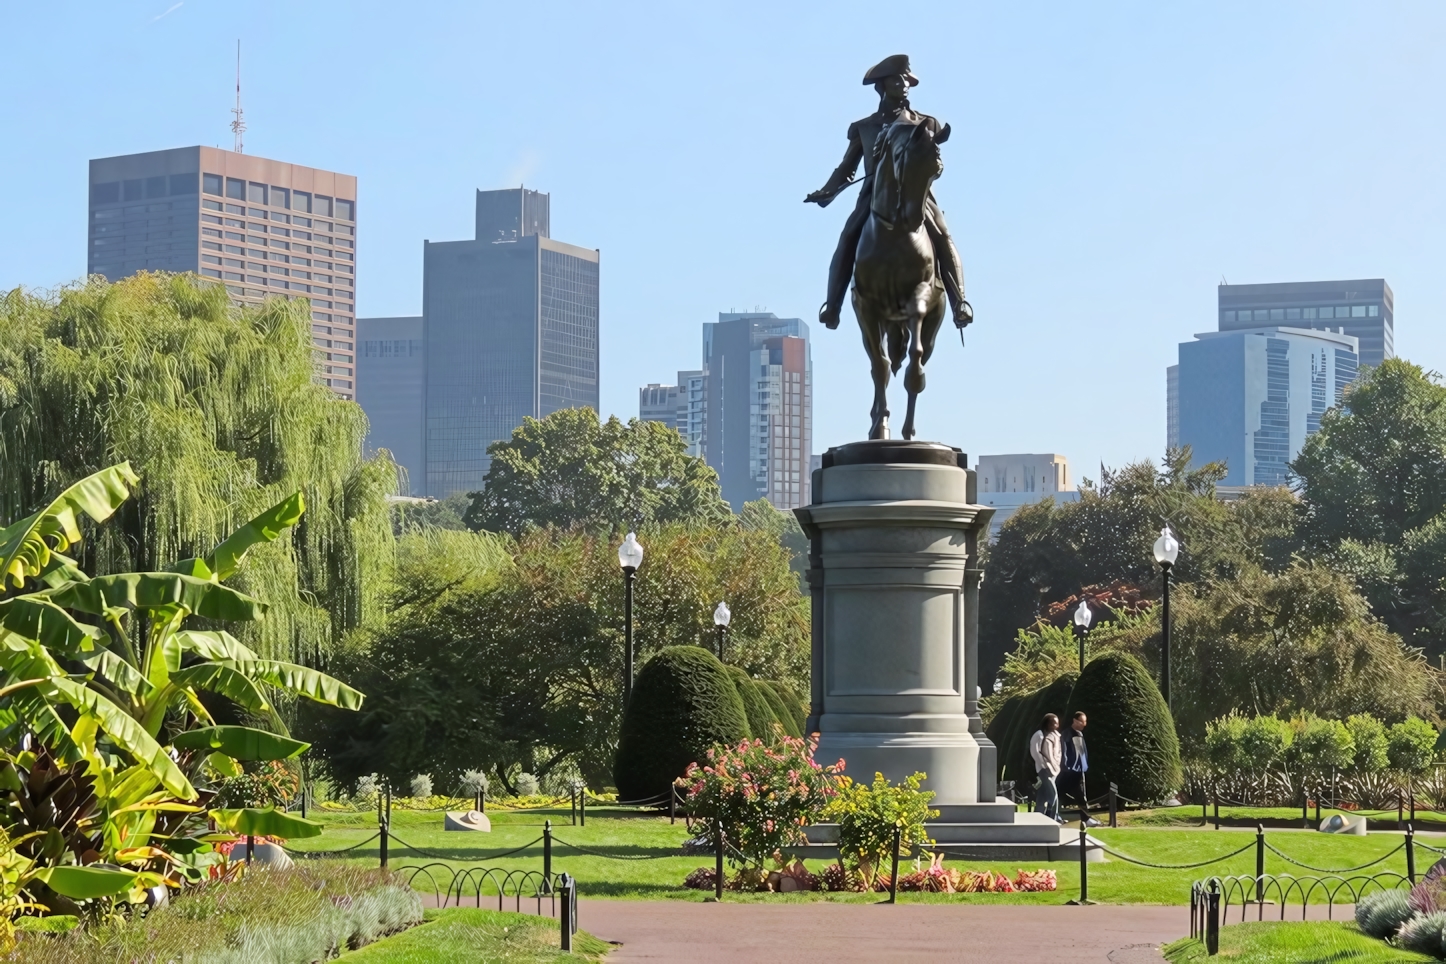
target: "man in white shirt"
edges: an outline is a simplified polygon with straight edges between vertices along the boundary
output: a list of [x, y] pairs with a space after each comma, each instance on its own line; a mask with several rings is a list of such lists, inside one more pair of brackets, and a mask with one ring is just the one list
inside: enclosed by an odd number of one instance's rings
[[1029, 751], [1037, 771], [1036, 809], [1057, 822], [1061, 819], [1059, 813], [1059, 799], [1055, 781], [1061, 771], [1062, 759], [1062, 748], [1059, 730], [1059, 720], [1056, 714], [1049, 713], [1044, 716], [1041, 727], [1030, 739]]

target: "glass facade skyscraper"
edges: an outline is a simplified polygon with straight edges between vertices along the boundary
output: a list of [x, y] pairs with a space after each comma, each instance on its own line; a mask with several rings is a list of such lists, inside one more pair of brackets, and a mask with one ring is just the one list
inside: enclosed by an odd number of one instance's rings
[[[491, 461], [485, 450], [495, 441], [508, 439], [525, 417], [543, 417], [565, 407], [599, 407], [599, 253], [548, 238], [547, 195], [514, 190], [478, 193], [477, 240], [425, 244], [423, 309], [426, 368], [424, 415], [425, 495], [436, 497], [480, 489]], [[497, 212], [515, 208], [518, 218], [499, 229]]]
[[1374, 366], [1395, 356], [1393, 293], [1384, 279], [1233, 285], [1219, 285], [1218, 290], [1219, 328], [1221, 332], [1275, 326], [1331, 331], [1353, 336], [1358, 340], [1360, 364]]
[[355, 398], [356, 177], [214, 148], [190, 147], [90, 160], [87, 271], [114, 281], [142, 270], [198, 273], [224, 284], [235, 302], [256, 304], [269, 297], [310, 299], [313, 337], [321, 365], [320, 378], [343, 398]]
[[358, 401], [368, 417], [369, 427], [366, 444], [369, 453], [383, 448], [389, 450], [395, 462], [406, 471], [406, 485], [400, 489], [402, 495], [419, 495], [424, 483], [422, 415], [425, 383], [425, 363], [422, 316], [385, 318], [360, 318], [357, 323], [358, 353]]

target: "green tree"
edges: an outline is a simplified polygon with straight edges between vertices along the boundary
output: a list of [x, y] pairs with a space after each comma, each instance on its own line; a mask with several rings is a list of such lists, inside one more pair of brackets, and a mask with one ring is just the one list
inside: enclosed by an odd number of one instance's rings
[[1374, 773], [1384, 769], [1389, 765], [1388, 747], [1389, 743], [1385, 727], [1380, 720], [1368, 713], [1351, 714], [1345, 721], [1345, 725], [1350, 733], [1355, 749], [1351, 767], [1354, 772], [1360, 774]]
[[111, 285], [97, 277], [49, 296], [16, 289], [0, 297], [0, 519], [16, 519], [37, 510], [69, 485], [108, 466], [128, 461], [145, 483], [111, 523], [89, 534], [77, 559], [84, 571], [98, 575], [159, 570], [176, 559], [202, 556], [248, 518], [299, 490], [310, 508], [304, 523], [262, 548], [234, 586], [269, 601], [269, 618], [240, 628], [244, 642], [268, 657], [312, 660], [363, 619], [379, 613], [391, 538], [386, 498], [396, 485], [396, 467], [387, 459], [361, 457], [367, 422], [358, 404], [339, 400], [317, 381], [307, 302], [271, 299], [259, 307], [236, 307], [223, 286], [187, 276], [142, 273]]
[[590, 408], [560, 410], [542, 419], [525, 418], [509, 440], [492, 443], [488, 450], [492, 460], [481, 491], [473, 493], [464, 521], [473, 529], [520, 534], [530, 527], [580, 528], [592, 534], [610, 535], [644, 527], [674, 523], [717, 524], [730, 519], [727, 503], [722, 500], [716, 473], [700, 459], [687, 455], [684, 440], [674, 428], [635, 419], [624, 423], [614, 416], [602, 423]]
[[1433, 763], [1438, 735], [1434, 727], [1418, 717], [1410, 717], [1391, 726], [1388, 732], [1388, 755], [1391, 765], [1397, 769], [1419, 774], [1428, 771]]

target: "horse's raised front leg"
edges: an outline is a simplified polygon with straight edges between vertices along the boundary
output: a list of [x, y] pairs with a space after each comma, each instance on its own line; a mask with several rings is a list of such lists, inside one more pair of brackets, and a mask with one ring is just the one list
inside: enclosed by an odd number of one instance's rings
[[864, 346], [870, 362], [875, 391], [871, 413], [871, 424], [868, 439], [889, 439], [889, 412], [886, 392], [891, 372], [890, 361], [886, 349], [882, 326], [877, 317], [859, 297], [856, 288], [853, 301], [856, 316], [859, 321]]
[[926, 293], [921, 292], [917, 298], [907, 321], [909, 363], [904, 374], [904, 385], [908, 395], [907, 412], [902, 434], [904, 439], [911, 440], [915, 435], [915, 413], [917, 396], [925, 388], [925, 376], [923, 361], [925, 352], [922, 331], [924, 318], [930, 307]]

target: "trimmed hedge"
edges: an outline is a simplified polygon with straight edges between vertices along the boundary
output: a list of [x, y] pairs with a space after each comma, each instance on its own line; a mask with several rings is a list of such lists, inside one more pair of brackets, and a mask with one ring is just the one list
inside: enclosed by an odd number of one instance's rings
[[726, 668], [736, 687], [744, 708], [750, 735], [770, 745], [774, 743], [776, 738], [774, 723], [782, 724], [776, 717], [773, 709], [755, 681], [741, 667], [730, 665]]
[[666, 794], [673, 780], [682, 776], [689, 764], [705, 759], [707, 749], [718, 743], [735, 744], [750, 734], [746, 713], [732, 676], [710, 651], [699, 646], [679, 646], [661, 649], [643, 667], [635, 682], [631, 701], [624, 711], [613, 775], [621, 800], [649, 799]]
[[753, 680], [754, 685], [768, 703], [776, 720], [783, 726], [785, 736], [798, 738], [802, 735], [800, 726], [795, 711], [790, 709], [771, 681], [761, 680]]
[[800, 735], [807, 737], [806, 727], [810, 709], [808, 700], [803, 698], [788, 682], [774, 680], [771, 684], [780, 697], [784, 699], [786, 705], [794, 717]]
[[1107, 653], [1088, 662], [1069, 698], [1069, 714], [1083, 710], [1089, 718], [1085, 732], [1089, 766], [1086, 786], [1096, 795], [1113, 782], [1124, 797], [1146, 802], [1162, 800], [1180, 789], [1182, 778], [1178, 738], [1170, 713], [1150, 673], [1138, 659], [1125, 653]]

